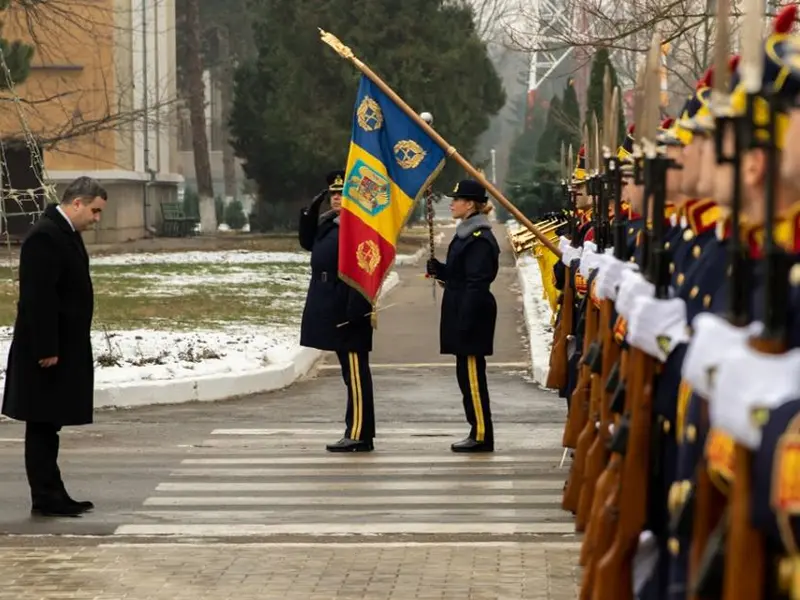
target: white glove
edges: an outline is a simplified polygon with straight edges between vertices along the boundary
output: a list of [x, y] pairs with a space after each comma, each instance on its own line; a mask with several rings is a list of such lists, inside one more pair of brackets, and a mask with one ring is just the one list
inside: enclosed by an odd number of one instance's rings
[[611, 261], [607, 261], [596, 278], [596, 294], [599, 299], [607, 299], [616, 300], [617, 296], [617, 289], [622, 279], [623, 273], [627, 270], [636, 270], [638, 267], [633, 263], [614, 259]]
[[764, 415], [759, 411], [771, 409], [800, 396], [800, 349], [794, 349], [782, 355], [770, 355], [761, 353], [744, 344], [727, 356], [718, 368], [715, 388], [709, 398], [709, 417], [712, 425], [726, 432], [737, 442], [752, 450], [757, 449], [761, 443], [761, 429], [767, 421], [759, 419]]
[[605, 255], [590, 251], [585, 250], [582, 256], [579, 270], [581, 275], [588, 280], [592, 270], [597, 269], [601, 263]]
[[633, 300], [628, 321], [626, 338], [629, 343], [664, 363], [676, 346], [689, 341], [688, 328], [685, 302], [679, 298], [667, 300], [662, 300], [647, 296], [640, 296]]
[[571, 244], [570, 240], [564, 236], [560, 236], [559, 241], [559, 250], [562, 255], [564, 254], [566, 248], [570, 246]]
[[562, 254], [562, 261], [568, 268], [574, 260], [580, 260], [582, 252], [582, 248], [575, 248], [570, 245], [565, 248]]
[[739, 328], [732, 325], [726, 320], [711, 313], [701, 313], [696, 316], [691, 324], [694, 332], [685, 357], [682, 368], [682, 378], [688, 382], [698, 394], [709, 399], [713, 394], [715, 376], [720, 364], [744, 346], [748, 337], [761, 331], [763, 325], [755, 322], [744, 328]]
[[590, 241], [585, 241], [583, 244], [583, 248], [588, 251], [592, 253], [597, 253], [598, 248], [596, 244], [594, 242]]
[[639, 272], [631, 270], [625, 270], [623, 272], [615, 305], [617, 312], [627, 320], [629, 319], [630, 311], [632, 307], [633, 301], [636, 297], [643, 296], [653, 297], [655, 294], [655, 286], [644, 278]]

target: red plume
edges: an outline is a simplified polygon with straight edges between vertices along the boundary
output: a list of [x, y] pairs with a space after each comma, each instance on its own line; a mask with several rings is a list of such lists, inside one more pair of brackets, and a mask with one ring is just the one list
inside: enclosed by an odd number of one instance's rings
[[733, 55], [729, 60], [728, 67], [729, 65], [729, 71], [732, 73], [736, 72], [737, 69], [740, 61], [740, 55]]
[[578, 152], [578, 156], [585, 156], [585, 148], [582, 144]]
[[699, 90], [706, 87], [712, 87], [713, 83], [713, 66], [710, 66], [703, 76], [697, 83], [696, 90]]
[[773, 23], [773, 30], [775, 34], [785, 34], [790, 32], [793, 24], [797, 15], [798, 8], [796, 4], [790, 4], [783, 8], [776, 16]]
[[661, 129], [666, 130], [670, 128], [673, 125], [674, 119], [670, 117], [666, 117], [662, 122], [661, 125]]
[[635, 131], [635, 124], [631, 124], [628, 128], [627, 134], [632, 137]]

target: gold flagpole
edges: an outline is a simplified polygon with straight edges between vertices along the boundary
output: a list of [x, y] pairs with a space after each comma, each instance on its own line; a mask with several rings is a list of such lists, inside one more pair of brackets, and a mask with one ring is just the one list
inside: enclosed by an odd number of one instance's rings
[[334, 35], [319, 28], [321, 40], [332, 48], [342, 57], [350, 61], [391, 99], [412, 119], [446, 152], [447, 156], [453, 159], [468, 173], [483, 185], [492, 196], [501, 204], [521, 223], [538, 238], [541, 243], [560, 258], [561, 254], [557, 246], [546, 236], [524, 215], [490, 182], [431, 127], [392, 90], [385, 82], [366, 65], [356, 57], [350, 48], [346, 46]]

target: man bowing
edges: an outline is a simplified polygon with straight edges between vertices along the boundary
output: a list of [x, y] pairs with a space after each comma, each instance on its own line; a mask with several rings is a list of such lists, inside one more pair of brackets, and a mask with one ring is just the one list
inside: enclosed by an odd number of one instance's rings
[[89, 269], [89, 258], [80, 233], [98, 222], [107, 200], [107, 193], [96, 181], [88, 177], [80, 177], [67, 186], [59, 205], [48, 205], [42, 216], [27, 234], [22, 244], [19, 265], [19, 299], [12, 343], [9, 352], [2, 409], [3, 415], [25, 422], [25, 464], [32, 497], [32, 513], [44, 516], [77, 516], [93, 508], [93, 503], [74, 501], [66, 491], [58, 465], [59, 432], [63, 426], [89, 424], [93, 419], [94, 364], [90, 334], [93, 312], [93, 289]]

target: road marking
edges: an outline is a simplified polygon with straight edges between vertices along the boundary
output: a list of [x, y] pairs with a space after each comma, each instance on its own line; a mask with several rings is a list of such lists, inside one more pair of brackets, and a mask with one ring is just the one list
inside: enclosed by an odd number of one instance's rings
[[[444, 548], [448, 547], [523, 548], [576, 550], [581, 548], [582, 541], [474, 541], [452, 542], [402, 542], [360, 541], [340, 542], [251, 542], [245, 544], [247, 548], [263, 549], [278, 548], [358, 548], [362, 547], [377, 548], [412, 548], [419, 547]], [[113, 542], [96, 544], [100, 548], [181, 548], [185, 547], [220, 548], [233, 548], [240, 549], [244, 547], [241, 543], [219, 542], [205, 542], [185, 541], [183, 542]]]
[[397, 510], [397, 505], [401, 500], [403, 512], [416, 505], [442, 505], [485, 504], [493, 505], [508, 504], [544, 504], [560, 505], [562, 494], [466, 495], [425, 495], [394, 497], [390, 498], [367, 496], [339, 496], [335, 499], [325, 496], [226, 496], [219, 495], [209, 496], [157, 496], [146, 498], [144, 506], [176, 507], [187, 506], [305, 506], [315, 505], [338, 506], [363, 506], [392, 504]]
[[437, 466], [425, 465], [421, 467], [362, 468], [366, 465], [330, 465], [334, 468], [222, 468], [182, 468], [173, 470], [169, 475], [177, 477], [214, 477], [229, 478], [252, 477], [284, 477], [290, 479], [301, 477], [346, 477], [431, 476], [468, 474], [472, 476], [511, 476], [530, 473], [543, 474], [550, 473], [558, 464], [558, 459], [554, 459], [548, 464], [527, 464], [515, 463], [504, 466], [491, 465], [487, 467], [456, 466], [445, 464]]
[[256, 524], [186, 524], [178, 525], [140, 524], [122, 525], [116, 529], [115, 535], [146, 536], [240, 537], [291, 535], [336, 536], [410, 534], [422, 535], [427, 534], [445, 535], [468, 534], [499, 535], [566, 534], [574, 533], [574, 523], [425, 523], [405, 522], [405, 523], [337, 523], [278, 524], [274, 525]]
[[[529, 523], [558, 520], [570, 523], [574, 527], [574, 520], [568, 513], [556, 508], [542, 508], [524, 509], [506, 508], [502, 509], [488, 508], [469, 509], [459, 508], [430, 509], [426, 508], [404, 508], [401, 514], [395, 509], [360, 508], [356, 509], [336, 509], [335, 519], [345, 520], [344, 517], [357, 517], [360, 522], [381, 518], [382, 523], [395, 521], [401, 523], [414, 518], [424, 521], [433, 520], [438, 523], [445, 519], [456, 520], [460, 517], [470, 517], [469, 522], [475, 522], [475, 517], [486, 520], [499, 519], [515, 519]], [[182, 521], [206, 523], [220, 521], [231, 523], [238, 521], [265, 524], [277, 520], [279, 524], [289, 521], [309, 524], [319, 522], [320, 513], [318, 510], [146, 510], [139, 513], [142, 517], [159, 521]]]
[[451, 481], [432, 481], [428, 479], [401, 481], [339, 481], [312, 483], [298, 482], [287, 483], [243, 482], [232, 483], [224, 482], [199, 482], [177, 483], [166, 482], [158, 484], [156, 491], [171, 492], [240, 492], [299, 491], [340, 492], [361, 490], [369, 492], [415, 490], [447, 490], [455, 492], [470, 489], [495, 490], [543, 490], [551, 491], [563, 489], [564, 483], [561, 479], [553, 480], [474, 481], [469, 480]]
[[439, 464], [482, 465], [520, 463], [547, 463], [560, 460], [561, 453], [544, 455], [531, 454], [524, 456], [518, 455], [462, 454], [423, 455], [369, 454], [353, 453], [345, 455], [323, 454], [312, 456], [295, 456], [216, 458], [195, 458], [182, 460], [181, 465], [290, 465], [295, 466], [312, 464], [324, 467], [328, 465], [334, 466], [365, 465], [375, 466], [391, 464], [432, 465]]
[[[450, 368], [455, 369], [456, 365], [455, 362], [432, 362], [428, 363], [382, 363], [370, 364], [370, 369], [413, 369], [436, 368]], [[529, 368], [530, 364], [527, 362], [487, 362], [487, 368]], [[334, 370], [339, 371], [341, 367], [335, 364], [325, 364], [318, 367], [319, 370]]]

